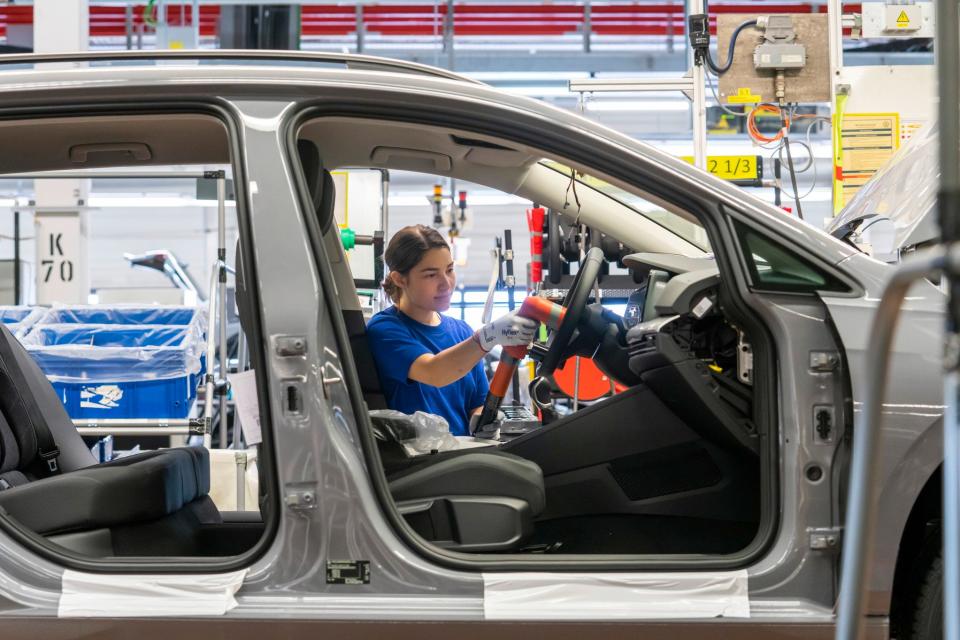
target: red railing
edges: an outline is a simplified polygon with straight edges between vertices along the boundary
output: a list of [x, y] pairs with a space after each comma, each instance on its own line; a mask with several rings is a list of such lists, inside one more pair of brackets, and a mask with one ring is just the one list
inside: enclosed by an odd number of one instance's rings
[[[455, 36], [553, 36], [583, 33], [587, 19], [584, 5], [575, 3], [525, 4], [475, 4], [459, 3], [454, 6], [453, 31]], [[591, 34], [601, 36], [679, 36], [685, 33], [684, 7], [680, 0], [671, 2], [591, 4], [589, 17]], [[438, 35], [443, 34], [447, 5], [417, 4], [366, 4], [361, 7], [360, 20], [366, 33], [397, 37]], [[356, 35], [358, 24], [356, 5], [302, 5], [302, 35], [309, 37]], [[795, 3], [759, 4], [746, 2], [719, 4], [715, 2], [710, 5], [711, 15], [737, 13], [826, 13], [825, 4]], [[91, 5], [90, 10], [90, 33], [92, 37], [123, 37], [128, 33], [126, 7]], [[32, 24], [32, 6], [0, 5], [0, 35], [5, 35], [7, 25]], [[200, 8], [200, 34], [204, 37], [217, 36], [220, 6], [203, 4]], [[193, 24], [192, 5], [166, 4], [167, 25]], [[134, 5], [130, 21], [134, 32], [151, 30], [144, 18], [145, 5]], [[860, 12], [860, 4], [844, 5], [844, 12]], [[710, 28], [715, 31], [716, 20], [712, 19]]]

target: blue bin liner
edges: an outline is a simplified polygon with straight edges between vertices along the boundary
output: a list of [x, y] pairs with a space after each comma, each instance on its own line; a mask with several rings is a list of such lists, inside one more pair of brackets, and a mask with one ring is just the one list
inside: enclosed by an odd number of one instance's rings
[[[103, 306], [74, 305], [70, 306], [58, 306], [45, 310], [37, 324], [93, 324], [132, 325], [139, 328], [148, 325], [192, 326], [203, 340], [206, 328], [206, 311], [203, 307], [185, 306], [141, 305], [129, 305]], [[202, 354], [206, 349], [201, 349], [201, 369], [191, 377], [191, 396], [195, 398], [197, 394], [197, 388], [205, 372], [205, 358]]]
[[49, 379], [72, 418], [186, 418], [196, 396], [196, 383], [201, 373], [201, 357], [204, 347], [202, 335], [195, 324], [183, 326], [149, 326], [62, 324], [37, 324], [21, 341]]
[[151, 307], [135, 306], [127, 307], [123, 306], [113, 307], [77, 306], [75, 307], [56, 307], [49, 310], [40, 321], [43, 324], [106, 324], [129, 325], [161, 325], [184, 326], [201, 321], [200, 309], [193, 307], [155, 306]]
[[39, 320], [40, 320], [47, 310], [41, 307], [21, 306], [10, 306], [0, 305], [0, 320], [16, 337], [20, 338]]

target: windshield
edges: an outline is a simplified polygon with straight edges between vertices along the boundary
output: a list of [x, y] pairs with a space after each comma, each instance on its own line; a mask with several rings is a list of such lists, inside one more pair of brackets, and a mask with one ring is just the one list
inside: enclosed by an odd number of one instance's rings
[[[706, 231], [693, 216], [686, 218], [658, 206], [643, 198], [600, 179], [577, 172], [576, 176], [577, 184], [596, 190], [623, 205], [635, 211], [649, 220], [673, 233], [689, 243], [706, 252], [711, 251]], [[553, 161], [543, 160], [540, 165], [569, 177], [572, 170], [564, 165]]]

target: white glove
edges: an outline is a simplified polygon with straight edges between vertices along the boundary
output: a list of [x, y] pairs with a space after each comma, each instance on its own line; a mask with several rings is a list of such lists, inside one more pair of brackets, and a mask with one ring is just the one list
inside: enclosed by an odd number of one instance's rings
[[539, 325], [538, 321], [517, 315], [517, 311], [513, 311], [490, 322], [477, 331], [474, 336], [481, 348], [485, 351], [489, 351], [494, 345], [509, 346], [527, 345], [533, 340]]

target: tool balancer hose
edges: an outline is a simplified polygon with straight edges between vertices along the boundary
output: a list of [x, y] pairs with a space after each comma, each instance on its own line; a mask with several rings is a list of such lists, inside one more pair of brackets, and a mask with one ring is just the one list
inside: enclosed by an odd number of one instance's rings
[[751, 19], [744, 22], [737, 26], [731, 36], [728, 48], [727, 63], [721, 67], [718, 67], [707, 49], [705, 58], [708, 65], [713, 72], [718, 76], [729, 70], [733, 63], [736, 41], [742, 30], [748, 27], [757, 25], [757, 19]]

